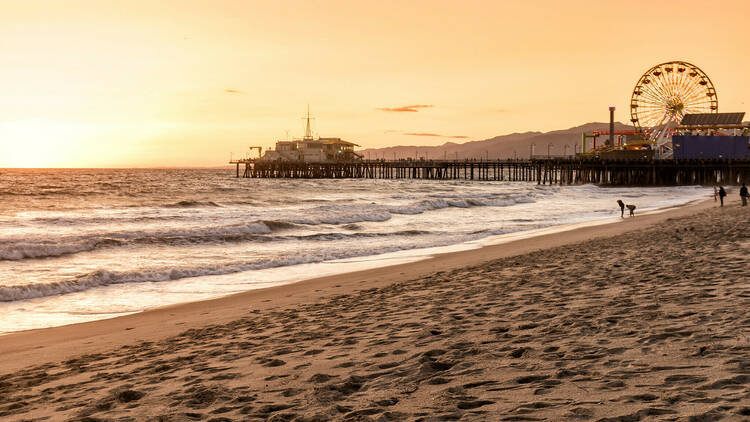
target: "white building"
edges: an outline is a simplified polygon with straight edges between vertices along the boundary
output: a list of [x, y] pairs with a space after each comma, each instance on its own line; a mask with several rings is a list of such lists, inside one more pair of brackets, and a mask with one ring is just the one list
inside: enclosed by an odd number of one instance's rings
[[362, 156], [354, 151], [354, 147], [359, 145], [350, 142], [344, 141], [339, 138], [322, 138], [314, 139], [311, 137], [297, 140], [287, 141], [278, 141], [274, 150], [267, 150], [260, 160], [266, 161], [273, 161], [277, 160], [288, 161], [321, 162], [354, 161], [362, 159]]
[[263, 161], [274, 161], [278, 160], [285, 161], [322, 162], [332, 162], [343, 161], [348, 162], [362, 160], [362, 155], [355, 152], [354, 147], [360, 145], [345, 141], [339, 138], [313, 138], [310, 123], [311, 119], [308, 106], [308, 112], [306, 118], [306, 129], [305, 136], [301, 139], [289, 141], [278, 141], [274, 150], [267, 150], [260, 159]]

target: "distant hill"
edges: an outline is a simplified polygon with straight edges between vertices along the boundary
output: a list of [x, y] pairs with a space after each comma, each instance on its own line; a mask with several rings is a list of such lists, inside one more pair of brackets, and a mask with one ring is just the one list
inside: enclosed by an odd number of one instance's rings
[[[469, 158], [484, 159], [528, 158], [530, 154], [530, 145], [534, 144], [535, 155], [546, 155], [549, 148], [550, 155], [564, 155], [567, 146], [567, 154], [573, 154], [576, 148], [580, 148], [582, 133], [609, 129], [609, 123], [592, 122], [572, 128], [547, 132], [528, 132], [497, 136], [486, 140], [472, 141], [462, 143], [448, 142], [438, 146], [400, 146], [366, 149], [357, 151], [363, 154], [365, 158], [378, 158], [395, 159], [420, 157], [430, 159], [465, 159]], [[634, 130], [631, 126], [616, 121], [615, 126], [615, 131]], [[604, 137], [600, 137], [598, 142], [605, 142]]]

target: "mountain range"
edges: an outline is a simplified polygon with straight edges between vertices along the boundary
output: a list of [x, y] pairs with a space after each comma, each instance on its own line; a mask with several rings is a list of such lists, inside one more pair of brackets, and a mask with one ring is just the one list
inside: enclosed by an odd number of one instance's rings
[[[488, 159], [529, 158], [533, 148], [534, 155], [549, 155], [553, 156], [572, 155], [575, 151], [580, 152], [582, 135], [597, 130], [609, 130], [609, 123], [593, 122], [567, 129], [547, 132], [540, 132], [532, 131], [498, 136], [484, 140], [470, 141], [463, 143], [447, 142], [438, 146], [398, 146], [366, 149], [357, 151], [367, 159], [385, 158], [389, 160], [396, 159], [418, 158], [433, 159]], [[622, 131], [633, 130], [633, 127], [619, 122], [615, 122], [615, 131]], [[597, 141], [597, 145], [602, 145], [607, 136], [601, 136]], [[592, 142], [589, 138], [587, 142], [587, 149], [591, 147]]]

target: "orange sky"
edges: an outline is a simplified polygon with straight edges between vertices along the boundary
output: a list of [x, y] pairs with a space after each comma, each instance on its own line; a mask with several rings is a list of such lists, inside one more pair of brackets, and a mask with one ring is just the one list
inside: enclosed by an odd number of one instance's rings
[[[219, 165], [226, 163], [230, 152], [244, 153], [249, 145], [273, 146], [275, 140], [303, 135], [302, 116], [308, 103], [316, 119], [314, 127], [321, 136], [341, 137], [369, 148], [400, 144], [429, 145], [487, 138], [516, 131], [560, 129], [591, 121], [607, 121], [609, 105], [617, 106], [616, 119], [628, 122], [627, 108], [633, 86], [641, 74], [651, 66], [668, 60], [684, 60], [702, 67], [717, 87], [720, 111], [747, 111], [743, 101], [750, 100], [750, 56], [747, 52], [750, 31], [746, 24], [750, 3], [742, 1], [625, 1], [338, 1], [129, 1], [117, 2], [0, 0], [0, 167], [117, 167]], [[417, 105], [412, 111], [391, 111]], [[443, 136], [414, 136], [426, 133]]]

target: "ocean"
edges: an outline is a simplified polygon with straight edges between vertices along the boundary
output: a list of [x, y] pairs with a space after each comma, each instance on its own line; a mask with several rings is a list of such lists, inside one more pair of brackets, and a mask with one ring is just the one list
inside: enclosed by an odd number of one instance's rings
[[376, 180], [351, 179], [325, 180], [235, 179], [233, 169], [67, 169], [29, 170], [0, 170], [0, 333], [63, 325], [124, 315], [159, 306], [217, 297], [248, 290], [289, 283], [302, 279], [420, 259], [434, 252], [464, 249], [511, 235], [556, 226], [612, 220], [620, 217], [616, 199], [637, 205], [637, 213], [684, 204], [709, 195], [705, 187], [607, 188], [592, 186], [539, 186], [534, 183], [469, 181]]

